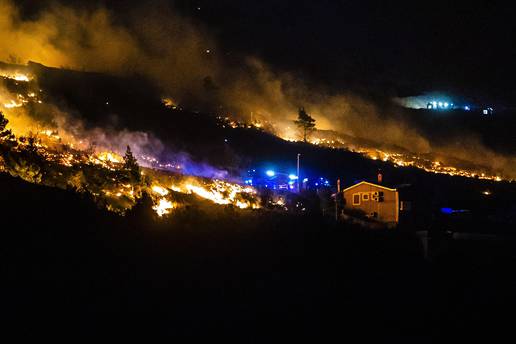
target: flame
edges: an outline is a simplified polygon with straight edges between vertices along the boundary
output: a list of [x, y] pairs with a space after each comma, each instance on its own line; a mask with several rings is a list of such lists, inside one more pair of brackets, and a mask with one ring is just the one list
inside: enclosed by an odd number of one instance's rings
[[16, 108], [19, 107], [23, 106], [23, 103], [21, 102], [16, 102], [15, 100], [11, 100], [8, 102], [3, 104], [4, 107], [8, 109]]
[[190, 184], [186, 184], [185, 187], [188, 193], [193, 193], [203, 198], [210, 200], [215, 203], [225, 205], [232, 204], [242, 209], [251, 207], [254, 208], [258, 208], [258, 205], [242, 198], [241, 195], [248, 194], [255, 194], [256, 192], [252, 187], [244, 187], [237, 184], [233, 184], [219, 180], [214, 180], [207, 188], [203, 186]]
[[169, 214], [171, 209], [175, 208], [174, 207], [173, 203], [164, 198], [161, 198], [157, 204], [152, 207], [153, 210], [155, 210], [158, 216], [161, 217], [164, 215]]
[[177, 103], [172, 98], [166, 97], [161, 99], [164, 106], [168, 108], [175, 109], [177, 108]]
[[[336, 133], [328, 134], [317, 131], [318, 137], [313, 137], [309, 139], [309, 143], [316, 145], [337, 149], [343, 149], [360, 154], [367, 158], [391, 163], [396, 167], [412, 167], [420, 169], [430, 173], [445, 174], [452, 176], [459, 176], [469, 178], [475, 178], [500, 182], [504, 180], [514, 180], [506, 176], [493, 173], [486, 173], [487, 168], [478, 167], [476, 168], [468, 168], [449, 165], [439, 161], [435, 161], [429, 157], [412, 153], [386, 150], [362, 146], [360, 144], [348, 142]], [[245, 123], [239, 122], [227, 116], [218, 116], [221, 127], [240, 128], [254, 128], [258, 130], [263, 130], [263, 128], [270, 133], [286, 141], [293, 142], [301, 142], [302, 138], [297, 128], [287, 125], [274, 125], [266, 121], [258, 125], [256, 121]], [[328, 137], [324, 137], [324, 135], [332, 135]]]
[[105, 151], [107, 152], [102, 152], [98, 154], [97, 153], [97, 158], [101, 161], [105, 162], [109, 162], [113, 163], [118, 164], [123, 162], [123, 158], [119, 155], [113, 152]]
[[0, 77], [17, 81], [28, 82], [32, 80], [32, 77], [27, 74], [16, 72], [0, 71]]
[[170, 193], [169, 192], [167, 189], [161, 186], [157, 185], [153, 185], [151, 189], [152, 189], [152, 191], [162, 196], [165, 196]]

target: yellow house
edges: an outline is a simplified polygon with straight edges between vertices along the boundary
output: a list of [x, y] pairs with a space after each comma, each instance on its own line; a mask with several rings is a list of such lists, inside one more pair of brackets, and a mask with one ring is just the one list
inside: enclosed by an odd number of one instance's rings
[[345, 202], [345, 207], [349, 209], [354, 209], [363, 211], [367, 216], [382, 222], [389, 223], [398, 223], [399, 219], [399, 196], [398, 191], [384, 186], [363, 181], [343, 190], [343, 194]]

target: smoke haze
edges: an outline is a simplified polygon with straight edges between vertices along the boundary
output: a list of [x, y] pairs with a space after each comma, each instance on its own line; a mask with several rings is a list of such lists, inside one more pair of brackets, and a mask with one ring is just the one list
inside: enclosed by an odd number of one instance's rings
[[[253, 57], [228, 58], [207, 28], [179, 14], [171, 7], [162, 3], [151, 8], [141, 6], [130, 10], [121, 18], [104, 7], [78, 9], [57, 4], [50, 5], [29, 19], [23, 17], [13, 1], [0, 0], [0, 60], [24, 64], [32, 60], [50, 66], [123, 75], [143, 75], [157, 84], [165, 94], [185, 105], [215, 111], [225, 111], [247, 118], [251, 113], [274, 124], [283, 132], [297, 116], [297, 109], [302, 105], [316, 119], [318, 128], [332, 130], [353, 137], [375, 141], [379, 144], [400, 147], [412, 152], [446, 156], [493, 168], [512, 178], [516, 178], [516, 156], [500, 154], [485, 146], [475, 133], [454, 128], [448, 140], [436, 140], [423, 128], [394, 105], [386, 107], [350, 91], [336, 94], [320, 86], [315, 88], [294, 73], [275, 71], [265, 62]], [[122, 132], [104, 135], [102, 131], [87, 133], [95, 135], [97, 143], [108, 144], [108, 137], [120, 135], [118, 142], [127, 142], [127, 135], [137, 135], [130, 139], [161, 151], [159, 141], [152, 134]], [[80, 128], [82, 124], [71, 124], [68, 116], [62, 125]]]

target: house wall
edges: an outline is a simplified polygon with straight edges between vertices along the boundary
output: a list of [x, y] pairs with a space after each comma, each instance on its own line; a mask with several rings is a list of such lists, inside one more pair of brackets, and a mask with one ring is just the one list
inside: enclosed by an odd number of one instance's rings
[[[353, 209], [359, 209], [368, 214], [378, 213], [377, 219], [384, 222], [398, 222], [398, 192], [389, 190], [369, 184], [360, 184], [344, 192], [345, 207]], [[371, 197], [374, 192], [383, 192], [383, 202], [374, 201]], [[360, 195], [360, 204], [353, 204], [353, 195]]]

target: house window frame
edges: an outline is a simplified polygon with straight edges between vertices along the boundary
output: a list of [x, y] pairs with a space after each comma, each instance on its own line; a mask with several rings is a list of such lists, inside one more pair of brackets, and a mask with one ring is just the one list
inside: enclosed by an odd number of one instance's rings
[[[352, 204], [355, 205], [360, 205], [361, 203], [361, 194], [359, 193], [353, 193], [352, 196]], [[355, 197], [359, 198], [358, 199], [358, 202], [355, 202], [356, 198]]]
[[370, 196], [369, 193], [362, 193], [362, 201], [368, 201], [370, 200]]

